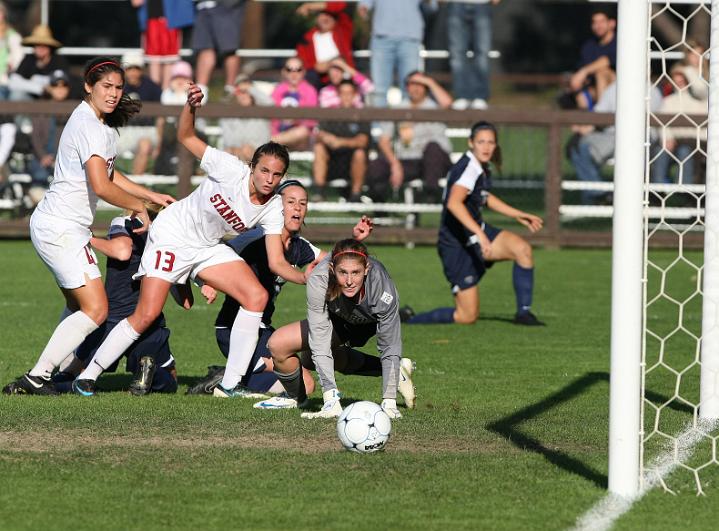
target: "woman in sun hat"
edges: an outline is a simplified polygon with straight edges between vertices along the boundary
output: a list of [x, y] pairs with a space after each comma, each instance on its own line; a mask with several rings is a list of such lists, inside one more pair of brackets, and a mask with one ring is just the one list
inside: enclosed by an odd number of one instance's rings
[[55, 39], [50, 28], [45, 25], [38, 25], [33, 30], [31, 34], [22, 40], [22, 46], [33, 46], [33, 54], [25, 56], [15, 71], [10, 75], [8, 85], [10, 89], [10, 99], [16, 101], [34, 99], [41, 97], [52, 73], [57, 70], [69, 71], [69, 65], [65, 58], [56, 54], [56, 50], [63, 45]]

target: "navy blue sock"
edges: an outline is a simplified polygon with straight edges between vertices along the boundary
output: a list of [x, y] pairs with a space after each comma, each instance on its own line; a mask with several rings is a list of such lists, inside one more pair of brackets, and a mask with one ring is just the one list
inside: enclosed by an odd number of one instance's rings
[[409, 324], [435, 324], [454, 323], [454, 316], [455, 308], [446, 307], [444, 308], [439, 308], [423, 313], [415, 315], [406, 322]]
[[534, 268], [524, 268], [515, 263], [513, 269], [513, 284], [515, 292], [517, 308], [517, 313], [522, 314], [530, 311], [532, 300], [534, 277]]

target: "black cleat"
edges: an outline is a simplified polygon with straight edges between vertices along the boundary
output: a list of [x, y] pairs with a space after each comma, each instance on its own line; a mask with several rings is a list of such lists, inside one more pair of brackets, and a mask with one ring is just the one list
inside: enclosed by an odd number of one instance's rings
[[152, 383], [156, 369], [156, 364], [154, 359], [149, 356], [145, 356], [140, 359], [138, 372], [130, 386], [129, 393], [135, 396], [143, 396], [151, 392]]
[[73, 394], [89, 397], [90, 396], [94, 396], [96, 391], [95, 381], [87, 379], [74, 379], [72, 386], [72, 390]]
[[415, 311], [409, 306], [408, 305], [401, 307], [399, 310], [400, 321], [403, 323], [408, 321], [413, 317], [415, 316]]
[[527, 312], [517, 313], [514, 318], [513, 323], [515, 324], [527, 326], [546, 326], [545, 323], [537, 319], [535, 315], [528, 311]]
[[53, 383], [60, 383], [73, 382], [77, 375], [64, 371], [59, 371], [52, 376]]
[[58, 395], [52, 381], [49, 379], [33, 376], [27, 373], [15, 380], [3, 388], [3, 394], [24, 394], [35, 395], [54, 396]]
[[186, 394], [190, 395], [203, 394], [207, 394], [212, 395], [215, 389], [223, 379], [225, 371], [225, 366], [217, 366], [213, 365], [208, 367], [208, 373], [206, 377], [187, 389]]

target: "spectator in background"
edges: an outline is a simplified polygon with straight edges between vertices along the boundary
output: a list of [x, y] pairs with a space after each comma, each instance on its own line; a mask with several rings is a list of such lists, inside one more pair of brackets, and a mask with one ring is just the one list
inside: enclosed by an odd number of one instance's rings
[[[57, 150], [62, 130], [68, 118], [49, 115], [37, 115], [32, 117], [32, 133], [31, 137], [32, 149], [34, 157], [30, 162], [29, 168], [34, 185], [47, 188], [49, 184], [49, 179], [53, 174]], [[70, 79], [68, 73], [62, 70], [56, 70], [51, 74], [46, 91], [47, 96], [51, 101], [58, 102], [67, 100], [70, 95]], [[39, 202], [40, 196], [35, 203]]]
[[[304, 79], [305, 72], [303, 62], [297, 56], [287, 59], [282, 71], [283, 81], [278, 84], [272, 93], [272, 99], [275, 105], [281, 107], [316, 107], [318, 102], [317, 90]], [[309, 139], [316, 124], [315, 120], [273, 120], [271, 125], [272, 131], [272, 140], [285, 145], [292, 149], [305, 149], [309, 147]]]
[[[585, 182], [602, 182], [601, 169], [614, 155], [615, 149], [615, 126], [598, 127], [589, 125], [573, 126], [574, 135], [570, 140], [566, 148], [567, 154], [574, 166], [578, 179]], [[617, 101], [617, 89], [616, 82], [607, 87], [600, 99], [594, 107], [594, 112], [615, 113]], [[611, 203], [612, 195], [600, 191], [590, 190], [581, 190], [581, 204], [594, 204], [604, 202]], [[650, 105], [651, 111], [656, 112], [661, 104], [662, 99], [660, 91], [655, 87], [652, 92]]]
[[[246, 162], [250, 162], [257, 147], [268, 142], [271, 135], [269, 120], [258, 118], [223, 118], [219, 120], [219, 125], [222, 131], [222, 143], [224, 150], [235, 155], [241, 160]], [[235, 86], [233, 102], [242, 107], [271, 104], [271, 100], [254, 87], [248, 75], [240, 74], [235, 81]]]
[[[437, 0], [360, 0], [358, 11], [363, 18], [367, 18], [369, 10], [373, 10], [370, 47], [371, 53], [370, 76], [375, 84], [375, 93], [372, 104], [384, 108], [387, 104], [387, 92], [394, 80], [394, 72], [398, 74], [399, 83], [403, 82], [410, 73], [420, 69], [419, 53], [424, 35], [424, 21], [421, 7], [424, 2], [426, 9], [437, 10]], [[405, 90], [404, 97], [408, 96]]]
[[[487, 109], [490, 92], [490, 72], [489, 55], [492, 39], [492, 6], [498, 4], [500, 0], [476, 0], [472, 2], [454, 2], [449, 4], [447, 18], [450, 61], [453, 94], [455, 98], [453, 108], [463, 110], [469, 107], [482, 110]], [[468, 58], [466, 53], [470, 50], [474, 53], [473, 59]]]
[[165, 105], [184, 105], [187, 98], [187, 89], [193, 80], [193, 70], [191, 65], [185, 61], [178, 61], [170, 68], [170, 76], [168, 86], [161, 92], [161, 103]]
[[[123, 157], [124, 153], [131, 152], [133, 156], [131, 174], [138, 175], [145, 173], [151, 157], [155, 158], [159, 153], [159, 145], [164, 122], [161, 118], [154, 118], [146, 116], [136, 116], [129, 120], [126, 126], [120, 128], [120, 135], [117, 145], [118, 156]], [[144, 62], [141, 52], [128, 52], [122, 56], [122, 63], [125, 70], [125, 80], [124, 93], [136, 100], [143, 102], [160, 102], [162, 92], [161, 88], [144, 74]]]
[[[370, 164], [368, 178], [373, 199], [387, 197], [387, 186], [395, 196], [404, 182], [415, 179], [422, 179], [427, 199], [432, 201], [439, 200], [442, 195], [438, 180], [445, 176], [451, 165], [450, 155], [452, 146], [446, 135], [446, 124], [438, 122], [411, 122], [399, 123], [396, 128], [392, 121], [382, 125], [383, 130], [378, 143], [379, 157]], [[397, 108], [418, 110], [423, 109], [447, 109], [451, 107], [452, 98], [434, 79], [420, 72], [413, 72], [405, 79], [408, 98], [400, 103]]]
[[374, 85], [371, 80], [349, 65], [342, 58], [337, 58], [330, 62], [328, 72], [329, 84], [320, 89], [318, 98], [320, 107], [327, 108], [333, 108], [340, 107], [341, 102], [338, 90], [340, 83], [344, 80], [351, 80], [357, 88], [355, 96], [354, 108], [359, 108], [364, 106], [365, 99], [374, 91]]
[[234, 90], [234, 81], [239, 72], [240, 64], [240, 58], [235, 53], [240, 43], [240, 33], [242, 25], [244, 10], [244, 0], [195, 0], [196, 10], [192, 47], [197, 55], [196, 68], [197, 83], [200, 87], [206, 100], [208, 96], [208, 89], [211, 77], [217, 61], [218, 52], [223, 61], [225, 81], [225, 93], [230, 96]]
[[[153, 173], [161, 175], [177, 175], [179, 158], [184, 156], [186, 169], [194, 169], [194, 157], [177, 143], [177, 135], [176, 118], [171, 116], [162, 119], [162, 127], [159, 150], [154, 163]], [[193, 79], [193, 68], [187, 61], [177, 61], [171, 68], [169, 86], [162, 91], [160, 100], [163, 105], [183, 105], [187, 100], [187, 90]]]
[[[676, 162], [678, 167], [676, 182], [683, 184], [695, 184], [695, 159], [705, 156], [699, 150], [701, 146], [706, 144], [707, 136], [706, 126], [700, 127], [685, 126], [676, 127], [672, 126], [660, 128], [660, 146], [661, 151], [652, 166], [653, 182], [664, 183], [672, 182], [669, 176], [670, 166]], [[663, 99], [658, 112], [662, 114], [679, 115], [699, 115], [706, 116], [708, 112], [708, 87], [699, 70], [695, 66], [684, 63], [677, 63], [670, 70], [671, 79], [676, 91]]]
[[12, 116], [8, 115], [0, 115], [0, 193], [5, 188], [8, 177], [10, 173], [10, 169], [8, 163], [12, 150], [15, 144], [15, 140], [17, 131], [17, 127]]
[[604, 91], [616, 79], [616, 15], [608, 8], [599, 7], [594, 10], [591, 19], [591, 29], [594, 37], [587, 40], [581, 47], [579, 67], [577, 71], [573, 73], [570, 79], [570, 89], [575, 98], [576, 106], [582, 109], [593, 110], [594, 105], [601, 97]]
[[16, 101], [35, 99], [39, 98], [44, 94], [45, 88], [48, 84], [50, 75], [56, 70], [69, 71], [69, 66], [66, 60], [55, 53], [62, 45], [55, 39], [49, 27], [45, 25], [37, 25], [30, 35], [22, 40], [23, 46], [33, 46], [33, 54], [24, 57], [14, 73], [10, 75], [8, 83], [10, 90], [10, 99]]
[[164, 89], [168, 87], [170, 81], [172, 64], [180, 59], [179, 52], [182, 41], [182, 28], [192, 26], [194, 19], [194, 9], [192, 0], [131, 0], [132, 5], [137, 9], [139, 24], [142, 35], [143, 47], [149, 66], [149, 77]]
[[20, 34], [10, 25], [7, 19], [8, 15], [7, 8], [3, 2], [0, 2], [0, 100], [8, 100], [10, 91], [8, 86], [9, 74], [17, 68], [23, 58], [24, 53], [22, 49], [21, 38]]
[[326, 2], [324, 8], [317, 12], [315, 26], [306, 32], [296, 48], [297, 56], [303, 61], [306, 71], [306, 79], [318, 89], [328, 83], [328, 70], [333, 59], [340, 58], [351, 67], [354, 67], [352, 48], [352, 27], [351, 20], [345, 11], [346, 2]]
[[[322, 200], [324, 196], [324, 191], [328, 178], [345, 178], [348, 172], [351, 180], [348, 198], [350, 202], [360, 202], [360, 197], [367, 169], [367, 150], [371, 136], [370, 126], [368, 122], [344, 122], [320, 122], [314, 147], [313, 180], [317, 196], [312, 200]], [[347, 109], [355, 108], [357, 93], [357, 87], [350, 79], [342, 80], [337, 88], [340, 100], [340, 107]]]

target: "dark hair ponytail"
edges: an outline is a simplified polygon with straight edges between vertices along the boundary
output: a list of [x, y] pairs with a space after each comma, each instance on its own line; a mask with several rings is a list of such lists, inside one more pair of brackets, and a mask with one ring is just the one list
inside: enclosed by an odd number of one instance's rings
[[360, 261], [365, 269], [369, 266], [369, 254], [366, 246], [362, 243], [354, 239], [350, 238], [338, 241], [332, 250], [330, 264], [330, 272], [328, 276], [328, 285], [326, 295], [326, 300], [331, 301], [337, 298], [341, 293], [341, 287], [337, 282], [334, 271], [339, 264], [345, 259], [354, 259]]
[[[115, 59], [108, 57], [97, 57], [87, 62], [84, 69], [84, 82], [92, 87], [105, 75], [112, 72], [119, 73], [122, 78], [124, 85], [125, 77], [125, 73], [119, 62]], [[109, 126], [115, 128], [126, 125], [130, 118], [139, 112], [142, 106], [141, 102], [133, 99], [123, 92], [120, 100], [117, 106], [113, 112], [104, 116], [105, 123]], [[89, 97], [89, 93], [85, 95], [86, 99]]]
[[[469, 137], [469, 141], [473, 140], [477, 133], [484, 130], [488, 130], [493, 132], [495, 137], [496, 146], [490, 162], [496, 167], [498, 172], [501, 173], [502, 157], [501, 147], [499, 145], [497, 129], [495, 125], [486, 121], [479, 121], [472, 125]], [[488, 170], [488, 167], [483, 169]]]

